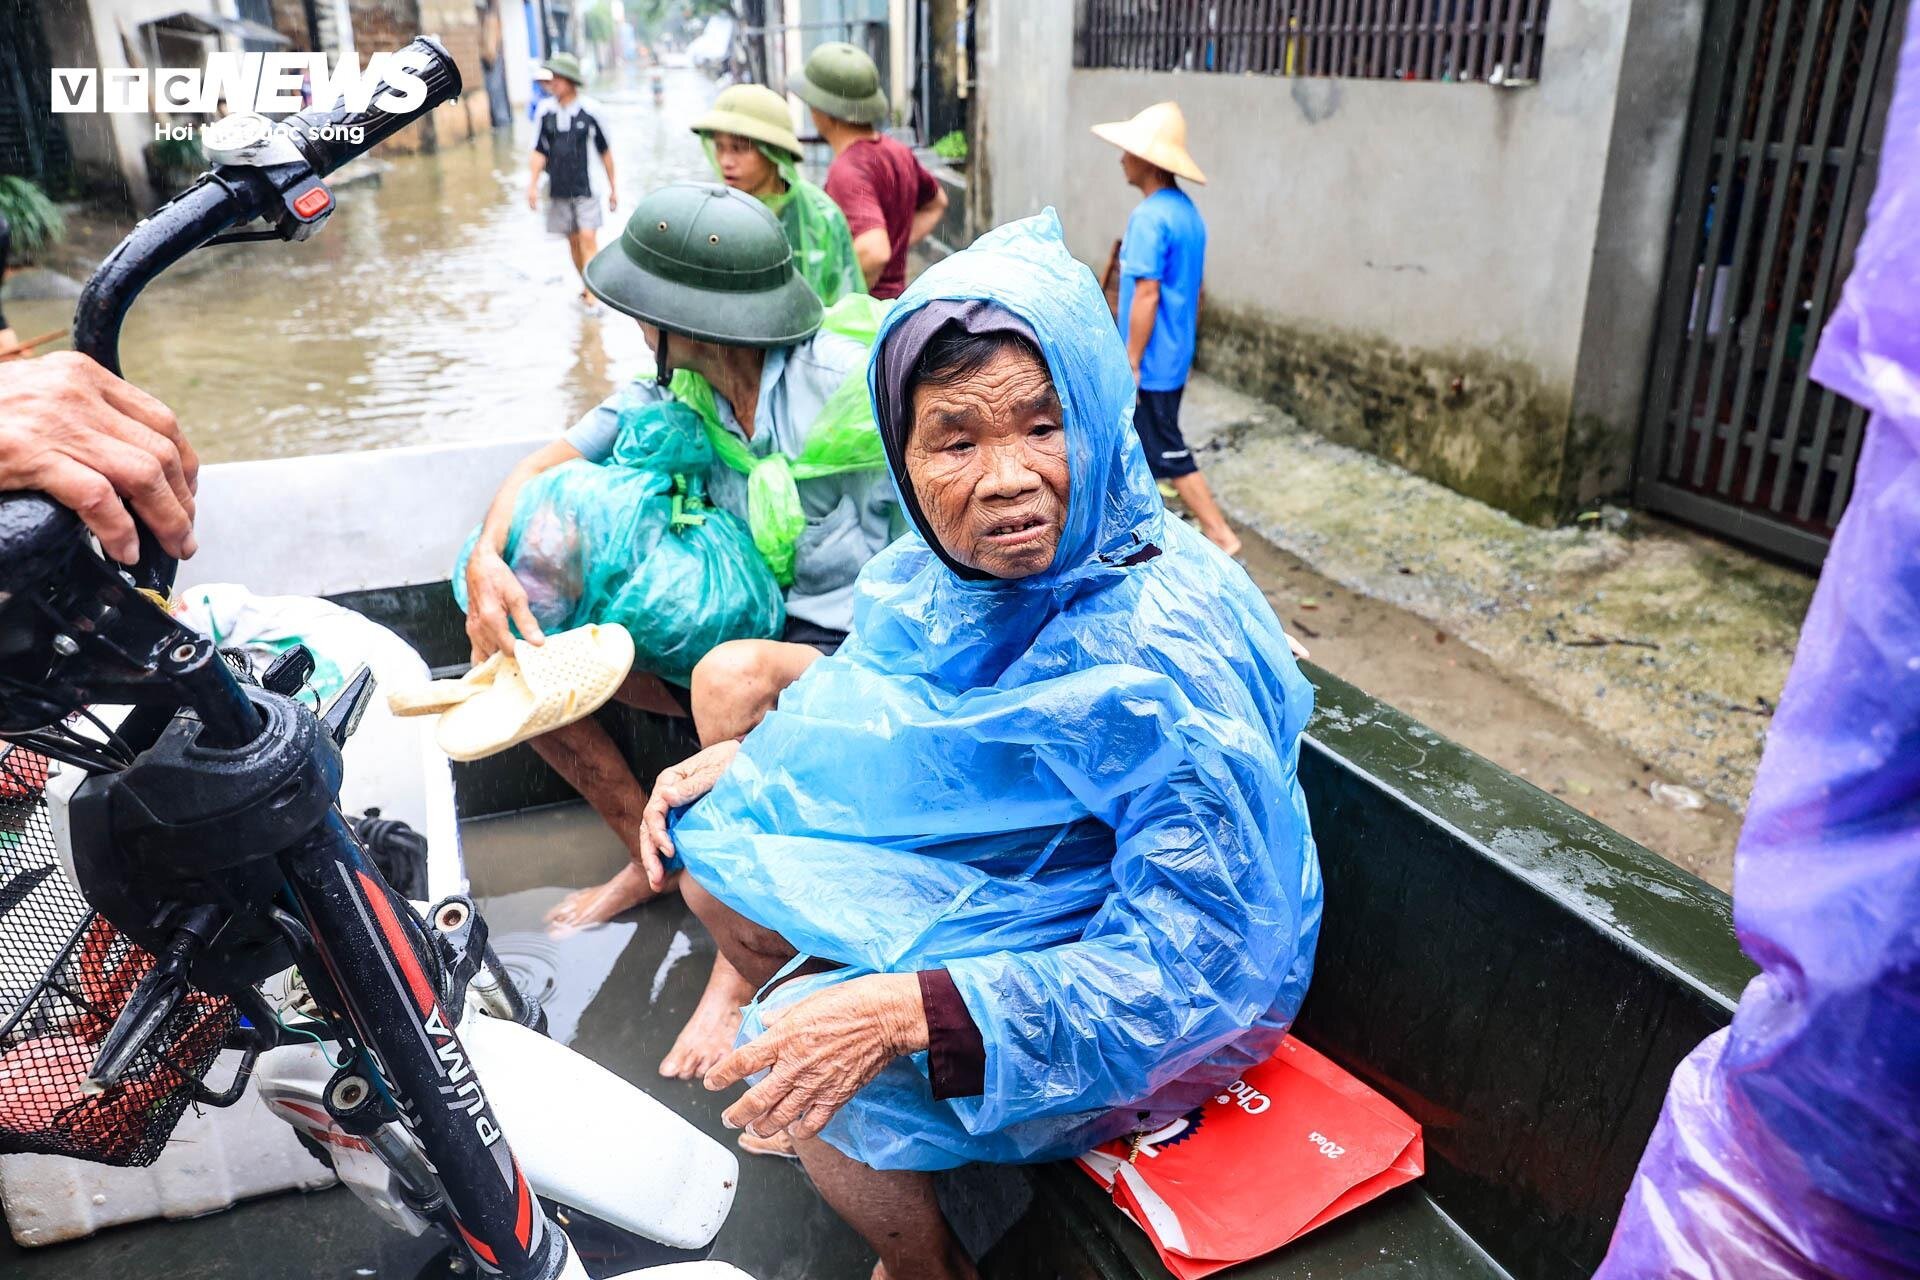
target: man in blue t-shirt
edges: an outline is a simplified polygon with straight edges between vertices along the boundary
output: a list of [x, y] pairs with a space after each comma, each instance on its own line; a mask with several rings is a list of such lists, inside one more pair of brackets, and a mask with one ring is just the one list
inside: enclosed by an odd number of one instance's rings
[[1116, 316], [1139, 384], [1134, 421], [1154, 477], [1171, 484], [1205, 535], [1230, 555], [1238, 554], [1242, 543], [1226, 521], [1179, 430], [1179, 407], [1194, 356], [1207, 231], [1197, 207], [1177, 183], [1180, 176], [1203, 185], [1206, 179], [1185, 148], [1186, 124], [1177, 103], [1165, 102], [1147, 108], [1129, 120], [1093, 126], [1094, 134], [1120, 148], [1123, 174], [1144, 196], [1130, 215], [1119, 255], [1120, 281]]

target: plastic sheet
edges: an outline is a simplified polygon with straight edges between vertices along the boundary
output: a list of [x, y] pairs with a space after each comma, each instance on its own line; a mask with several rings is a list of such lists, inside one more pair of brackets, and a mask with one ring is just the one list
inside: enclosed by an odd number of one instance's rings
[[[756, 141], [756, 147], [773, 164], [788, 188], [784, 193], [761, 199], [779, 220], [795, 256], [795, 267], [824, 303], [829, 307], [846, 296], [867, 294], [867, 286], [853, 246], [851, 233], [844, 214], [822, 188], [802, 178], [792, 157], [780, 149]], [[721, 173], [712, 137], [702, 135], [703, 145], [716, 178]]]
[[1912, 284], [1920, 275], [1920, 23], [1907, 34], [1867, 236], [1813, 366], [1816, 378], [1873, 410], [1850, 505], [1834, 540], [1768, 741], [1736, 859], [1735, 918], [1742, 945], [1763, 970], [1745, 992], [1731, 1027], [1705, 1041], [1679, 1068], [1600, 1273], [1603, 1277], [1873, 1277], [1920, 1275], [1920, 292]]
[[[689, 369], [675, 371], [670, 385], [674, 397], [700, 415], [712, 453], [720, 463], [748, 477], [748, 520], [754, 542], [780, 586], [793, 585], [797, 545], [808, 524], [797, 487], [797, 481], [884, 467], [885, 461], [863, 372], [852, 374], [824, 403], [799, 457], [790, 458], [777, 450], [762, 457], [721, 424], [712, 387], [701, 375]], [[827, 310], [821, 328], [871, 347], [890, 304], [862, 294], [844, 299]]]
[[[709, 649], [729, 639], [778, 637], [785, 621], [783, 596], [740, 519], [704, 501], [705, 477], [714, 460], [698, 415], [673, 401], [643, 401], [624, 409], [613, 452], [605, 462], [573, 461], [543, 472], [526, 483], [518, 496], [504, 557], [528, 594], [530, 608], [543, 629], [554, 632], [592, 623], [622, 624], [635, 639], [635, 667], [686, 686], [694, 666]], [[456, 601], [466, 609], [465, 567], [478, 535], [477, 529], [460, 553], [452, 578]]]
[[933, 1100], [924, 1054], [895, 1061], [833, 1118], [823, 1136], [853, 1157], [883, 1169], [1062, 1157], [1186, 1111], [1274, 1051], [1306, 992], [1320, 917], [1322, 887], [1296, 764], [1312, 697], [1272, 611], [1242, 569], [1182, 523], [1167, 518], [1131, 424], [1134, 380], [1095, 281], [1067, 252], [1052, 212], [998, 229], [925, 273], [888, 317], [881, 335], [930, 299], [990, 299], [1024, 319], [1040, 341], [1063, 406], [1072, 475], [1068, 520], [1051, 568], [1023, 581], [962, 581], [913, 533], [871, 560], [857, 583], [853, 634], [836, 656], [817, 661], [752, 733], [717, 788], [677, 820], [676, 850], [703, 887], [808, 953], [848, 967], [783, 984], [772, 998], [786, 1002], [858, 973], [947, 968], [986, 1042], [985, 1093], [973, 1098]]

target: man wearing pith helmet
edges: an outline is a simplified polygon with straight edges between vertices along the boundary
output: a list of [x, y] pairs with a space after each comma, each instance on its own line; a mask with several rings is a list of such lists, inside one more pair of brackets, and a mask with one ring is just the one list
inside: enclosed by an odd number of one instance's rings
[[1194, 357], [1206, 244], [1206, 226], [1193, 201], [1180, 186], [1181, 178], [1204, 186], [1205, 176], [1187, 149], [1187, 126], [1179, 105], [1170, 101], [1149, 106], [1130, 119], [1093, 125], [1093, 134], [1119, 148], [1123, 177], [1144, 196], [1129, 216], [1119, 258], [1120, 284], [1116, 316], [1139, 387], [1134, 420], [1153, 475], [1177, 492], [1205, 536], [1233, 556], [1242, 544], [1223, 516], [1180, 430], [1179, 408]]
[[816, 129], [834, 151], [824, 188], [845, 215], [862, 272], [874, 298], [893, 299], [905, 289], [907, 252], [937, 226], [949, 203], [942, 187], [903, 144], [879, 131], [889, 113], [877, 66], [865, 52], [850, 44], [836, 42], [819, 45], [789, 80], [788, 89], [810, 107]]
[[845, 217], [829, 196], [798, 173], [803, 149], [792, 128], [787, 101], [763, 85], [739, 84], [723, 89], [709, 110], [693, 122], [691, 129], [701, 137], [716, 174], [729, 186], [758, 198], [777, 215], [795, 253], [797, 270], [828, 307], [846, 295], [867, 292]]
[[[828, 400], [852, 379], [863, 403], [867, 348], [860, 342], [822, 329], [823, 307], [798, 272], [782, 226], [760, 201], [721, 184], [682, 182], [641, 199], [620, 238], [590, 261], [584, 279], [602, 303], [637, 320], [659, 366], [622, 389], [516, 467], [494, 497], [467, 565], [468, 632], [476, 662], [513, 643], [514, 627], [529, 640], [540, 634], [524, 590], [503, 558], [520, 488], [535, 475], [578, 458], [601, 463], [614, 451], [623, 411], [673, 394], [665, 385], [676, 372], [691, 371], [711, 389], [712, 428], [741, 441], [756, 459], [799, 456], [822, 421]], [[894, 536], [896, 500], [889, 473], [882, 465], [795, 480], [806, 526], [795, 544], [783, 639], [730, 641], [715, 648], [694, 668], [688, 691], [636, 670], [617, 696], [629, 705], [667, 715], [692, 716], [703, 746], [744, 736], [811, 661], [837, 648], [851, 625], [854, 577]], [[641, 823], [648, 796], [605, 728], [591, 717], [532, 740], [535, 750], [589, 801], [627, 845], [634, 862], [606, 883], [572, 895], [550, 917], [559, 926], [601, 922], [663, 891], [640, 869]], [[724, 962], [660, 1070], [695, 1079], [729, 1050], [751, 988]], [[717, 463], [707, 475], [707, 493], [717, 505], [749, 521], [748, 475]]]

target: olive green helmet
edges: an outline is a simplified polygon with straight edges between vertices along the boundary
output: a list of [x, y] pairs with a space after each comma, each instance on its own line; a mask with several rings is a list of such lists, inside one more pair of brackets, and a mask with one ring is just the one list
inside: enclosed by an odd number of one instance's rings
[[795, 269], [792, 251], [780, 223], [761, 201], [717, 183], [679, 182], [649, 194], [638, 203], [618, 241], [597, 253], [584, 271], [586, 286], [610, 307], [673, 334], [736, 346], [775, 347], [801, 342], [818, 330], [824, 312], [818, 297]]
[[803, 158], [802, 146], [793, 130], [786, 101], [771, 89], [756, 84], [736, 84], [722, 91], [707, 112], [695, 119], [691, 130], [706, 137], [716, 133], [730, 133], [763, 143], [788, 154], [797, 161]]
[[551, 75], [564, 78], [579, 86], [584, 86], [586, 79], [578, 58], [571, 53], [559, 52], [540, 63], [542, 69]]
[[881, 124], [888, 118], [889, 108], [876, 64], [866, 52], [849, 43], [833, 42], [820, 45], [809, 54], [801, 70], [789, 76], [789, 89], [804, 102], [831, 117], [859, 124]]

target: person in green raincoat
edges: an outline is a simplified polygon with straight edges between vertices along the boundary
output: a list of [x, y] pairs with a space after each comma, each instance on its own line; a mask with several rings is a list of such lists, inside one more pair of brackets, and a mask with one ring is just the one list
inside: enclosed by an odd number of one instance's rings
[[[851, 626], [858, 571], [905, 527], [866, 390], [866, 358], [887, 305], [860, 294], [823, 309], [772, 211], [743, 192], [715, 183], [682, 182], [651, 193], [639, 203], [619, 239], [589, 262], [584, 281], [603, 303], [638, 322], [657, 363], [514, 467], [496, 493], [459, 573], [473, 660], [543, 637], [527, 591], [509, 562], [514, 533], [530, 515], [519, 500], [543, 474], [564, 466], [611, 465], [629, 413], [671, 399], [695, 410], [715, 459], [704, 484], [711, 503], [747, 523], [755, 547], [784, 596], [785, 624], [780, 636], [726, 640], [698, 659], [685, 686], [636, 668], [615, 698], [630, 707], [692, 718], [703, 745], [744, 736], [774, 704], [781, 690], [822, 654], [835, 651]], [[649, 797], [605, 727], [590, 716], [533, 739], [530, 746], [590, 802], [628, 846], [633, 862], [608, 881], [571, 896], [548, 918], [563, 928], [599, 923], [672, 887], [641, 870], [639, 821]], [[664, 1074], [695, 1079], [730, 1049], [750, 987], [724, 962], [661, 1069]]]
[[729, 186], [760, 199], [776, 214], [792, 247], [800, 274], [829, 308], [845, 296], [868, 292], [844, 214], [821, 188], [798, 175], [798, 164], [804, 153], [791, 125], [787, 105], [780, 95], [763, 85], [741, 84], [728, 87], [691, 127], [701, 137], [716, 174]]

